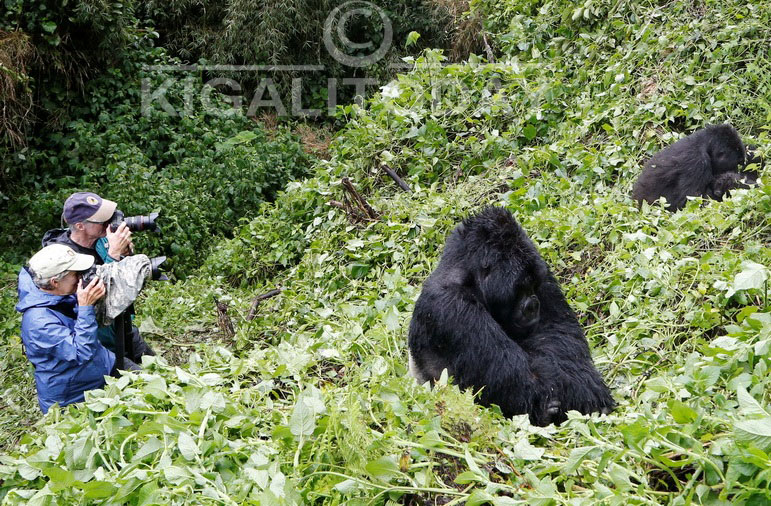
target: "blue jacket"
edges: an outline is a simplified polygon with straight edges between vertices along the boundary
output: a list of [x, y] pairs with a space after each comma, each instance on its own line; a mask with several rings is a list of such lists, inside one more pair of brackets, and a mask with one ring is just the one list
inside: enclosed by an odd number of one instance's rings
[[[87, 248], [78, 244], [72, 240], [69, 229], [65, 228], [48, 230], [44, 235], [42, 241], [42, 246], [45, 247], [51, 244], [63, 244], [69, 247], [78, 253], [88, 255], [93, 257], [96, 265], [115, 262], [113, 258], [108, 255], [109, 244], [106, 237], [98, 238], [93, 248]], [[105, 347], [111, 351], [115, 352], [116, 332], [112, 325], [98, 328], [98, 337], [100, 341]]]
[[93, 306], [78, 306], [75, 295], [59, 296], [46, 293], [35, 286], [27, 269], [22, 267], [19, 275], [18, 286], [19, 302], [15, 308], [23, 314], [22, 318], [21, 333], [27, 357], [35, 368], [35, 379], [40, 407], [44, 414], [55, 402], [62, 406], [83, 401], [85, 391], [102, 387], [105, 383], [104, 376], [110, 374], [115, 362], [114, 354], [105, 348], [97, 339], [97, 324]]

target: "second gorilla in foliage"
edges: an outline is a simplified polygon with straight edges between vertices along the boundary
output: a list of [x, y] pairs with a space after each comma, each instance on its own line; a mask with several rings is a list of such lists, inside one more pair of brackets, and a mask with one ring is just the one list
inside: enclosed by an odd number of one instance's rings
[[556, 280], [528, 237], [509, 212], [503, 208], [489, 207], [476, 216], [467, 219], [454, 230], [448, 239], [438, 267], [429, 277], [417, 302], [409, 329], [410, 371], [421, 382], [437, 380], [445, 367], [461, 388], [481, 389], [480, 402], [486, 405], [497, 404], [505, 416], [528, 413], [532, 424], [546, 425], [563, 421], [567, 410], [577, 410], [583, 413], [609, 412], [615, 407], [610, 392], [593, 364], [586, 339], [575, 315], [567, 303]]
[[[749, 184], [754, 184], [757, 178], [757, 172], [744, 172], [739, 170], [745, 161], [745, 148], [736, 130], [728, 124], [709, 126], [693, 133], [658, 152], [646, 163], [643, 171], [634, 186], [633, 197], [640, 202], [645, 201], [653, 203], [662, 196], [666, 198], [669, 210], [676, 211], [685, 206], [688, 196], [701, 196], [720, 200], [734, 188], [747, 188]], [[752, 161], [760, 160], [754, 156]]]

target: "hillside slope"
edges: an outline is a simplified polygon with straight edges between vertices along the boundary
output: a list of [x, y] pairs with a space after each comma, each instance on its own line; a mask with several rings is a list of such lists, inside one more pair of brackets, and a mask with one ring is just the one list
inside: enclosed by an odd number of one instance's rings
[[[764, 151], [768, 149], [771, 4], [758, 1], [648, 3], [590, 0], [578, 8], [568, 1], [489, 0], [471, 4], [485, 20], [498, 61], [443, 65], [440, 53], [429, 51], [415, 61], [415, 70], [388, 84], [364, 109], [352, 105], [343, 111], [348, 124], [330, 148], [331, 159], [316, 163], [314, 177], [293, 185], [205, 261], [198, 275], [175, 285], [154, 284], [137, 309], [143, 330], [169, 352], [89, 395], [84, 405], [53, 411], [9, 453], [0, 457], [0, 493], [4, 504], [690, 504], [768, 505], [771, 462], [770, 360], [771, 326], [767, 289], [771, 256], [771, 187], [765, 174], [759, 187], [738, 191], [724, 202], [694, 200], [674, 215], [658, 205], [638, 208], [628, 195], [644, 159], [663, 146], [705, 124], [729, 122]], [[446, 236], [458, 221], [488, 204], [504, 205], [515, 214], [556, 274], [586, 330], [597, 367], [612, 389], [619, 408], [608, 417], [573, 415], [561, 427], [533, 428], [524, 416], [509, 419], [473, 403], [473, 394], [444, 383], [431, 390], [406, 376], [406, 330], [421, 284], [436, 264]], [[379, 217], [360, 221], [329, 201], [345, 202], [342, 180], [348, 177]], [[236, 336], [217, 336], [214, 298], [229, 305]], [[260, 303], [255, 320], [246, 320], [253, 297], [277, 287], [283, 292]], [[399, 171], [414, 191], [403, 193], [381, 169], [383, 163]], [[6, 345], [6, 360], [22, 360], [16, 346]], [[30, 407], [17, 390], [14, 405]]]

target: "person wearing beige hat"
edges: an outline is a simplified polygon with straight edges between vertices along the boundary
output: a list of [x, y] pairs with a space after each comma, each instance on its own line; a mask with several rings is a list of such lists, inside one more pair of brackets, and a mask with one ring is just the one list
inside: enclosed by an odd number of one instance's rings
[[105, 295], [105, 286], [97, 276], [85, 287], [80, 282], [80, 273], [93, 266], [94, 260], [91, 256], [77, 253], [66, 245], [53, 244], [43, 248], [30, 258], [28, 265], [20, 270], [18, 288], [19, 302], [15, 308], [22, 314], [21, 334], [27, 357], [35, 368], [35, 380], [41, 412], [46, 413], [53, 404], [57, 403], [61, 406], [83, 401], [85, 391], [101, 387], [105, 384], [104, 375], [114, 374], [115, 356], [100, 343], [97, 337], [97, 323], [93, 305]]

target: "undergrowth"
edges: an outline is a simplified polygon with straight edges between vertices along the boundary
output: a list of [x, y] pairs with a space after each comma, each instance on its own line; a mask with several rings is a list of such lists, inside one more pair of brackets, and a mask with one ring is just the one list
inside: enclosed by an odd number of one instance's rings
[[[291, 185], [230, 240], [221, 242], [196, 275], [176, 284], [154, 284], [138, 304], [139, 323], [155, 345], [185, 350], [145, 360], [143, 371], [130, 373], [87, 395], [85, 404], [52, 410], [31, 430], [6, 437], [0, 463], [0, 494], [6, 504], [98, 503], [103, 504], [728, 504], [768, 504], [771, 434], [769, 355], [771, 319], [768, 296], [771, 189], [765, 169], [759, 187], [736, 191], [724, 202], [692, 200], [678, 213], [668, 213], [661, 204], [637, 206], [628, 194], [646, 156], [707, 123], [729, 122], [764, 152], [769, 149], [767, 108], [757, 97], [767, 95], [771, 7], [761, 2], [646, 3], [593, 1], [577, 8], [572, 2], [498, 1], [472, 2], [491, 33], [497, 61], [443, 65], [440, 52], [428, 51], [414, 61], [416, 68], [385, 86], [365, 107], [349, 106], [340, 113], [349, 126], [337, 136], [311, 178]], [[514, 213], [554, 271], [586, 331], [596, 365], [611, 388], [619, 408], [607, 416], [573, 414], [561, 427], [533, 428], [524, 415], [505, 420], [495, 408], [481, 408], [447, 380], [430, 389], [407, 377], [406, 328], [422, 282], [436, 265], [445, 238], [459, 220], [490, 204], [506, 206]], [[4, 325], [3, 366], [17, 383], [31, 382], [31, 373], [17, 366], [17, 326]], [[368, 221], [329, 202], [344, 202], [343, 177], [349, 178], [379, 216]], [[33, 420], [29, 391], [11, 390], [17, 410], [0, 414], [3, 420]], [[214, 301], [226, 304], [236, 335], [219, 331]], [[381, 167], [393, 167], [412, 188], [402, 193]], [[260, 302], [251, 321], [252, 299], [277, 287], [281, 294]]]

